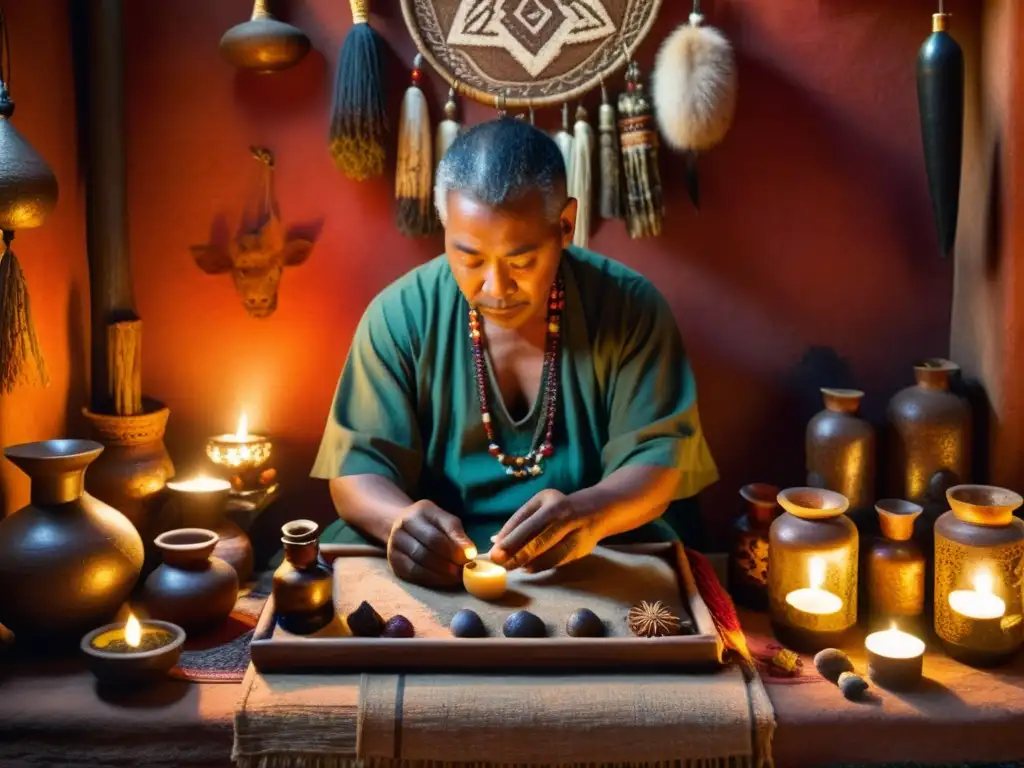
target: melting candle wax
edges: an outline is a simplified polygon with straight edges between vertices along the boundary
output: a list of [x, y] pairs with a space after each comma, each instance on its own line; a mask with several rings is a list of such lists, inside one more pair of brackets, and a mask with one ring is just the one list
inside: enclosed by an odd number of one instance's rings
[[948, 600], [951, 608], [958, 613], [973, 619], [987, 620], [998, 619], [1004, 616], [1006, 609], [1005, 602], [993, 592], [994, 580], [990, 572], [984, 568], [974, 574], [972, 590], [957, 590], [950, 593]]
[[825, 615], [835, 613], [842, 609], [843, 602], [837, 595], [821, 588], [825, 580], [825, 561], [820, 557], [814, 556], [809, 559], [809, 577], [810, 587], [796, 590], [786, 595], [786, 602], [793, 607], [803, 612], [818, 615]]
[[499, 598], [505, 593], [507, 574], [506, 569], [495, 563], [480, 558], [469, 562], [463, 569], [463, 582], [466, 589], [470, 594], [482, 600], [495, 600]]

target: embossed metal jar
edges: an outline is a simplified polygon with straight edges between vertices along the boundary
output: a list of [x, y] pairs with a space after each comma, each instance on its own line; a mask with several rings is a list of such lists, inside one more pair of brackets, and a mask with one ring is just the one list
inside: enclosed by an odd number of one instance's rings
[[923, 510], [920, 505], [900, 499], [882, 499], [876, 505], [882, 536], [872, 544], [866, 558], [867, 582], [867, 600], [872, 623], [888, 628], [893, 621], [904, 631], [921, 629], [916, 625], [924, 610], [926, 560], [919, 546], [912, 539], [915, 521]]
[[1012, 514], [1024, 501], [1020, 495], [1010, 490], [986, 485], [958, 485], [945, 492], [951, 509], [940, 517], [935, 526], [934, 622], [936, 633], [951, 656], [968, 664], [989, 666], [1008, 660], [1024, 642], [1024, 623], [1022, 619], [1022, 579], [1024, 575], [1024, 522]]
[[839, 492], [848, 498], [852, 509], [869, 509], [875, 497], [876, 438], [874, 429], [868, 421], [856, 415], [864, 393], [858, 390], [822, 388], [825, 410], [812, 417], [807, 426], [805, 443], [807, 482], [809, 486], [825, 488]]
[[935, 358], [924, 361], [914, 367], [916, 384], [900, 391], [889, 401], [888, 418], [891, 427], [893, 486], [892, 493], [896, 496], [922, 505], [927, 513], [937, 515], [945, 508], [944, 497], [946, 489], [957, 484], [969, 482], [971, 470], [970, 461], [972, 430], [972, 418], [969, 402], [949, 390], [951, 376], [959, 370], [959, 366], [948, 360]]
[[804, 487], [785, 489], [777, 497], [785, 512], [771, 524], [769, 547], [769, 609], [772, 627], [778, 641], [795, 650], [811, 652], [827, 647], [841, 645], [847, 632], [857, 621], [858, 552], [859, 540], [856, 526], [844, 515], [850, 503], [842, 494], [824, 489]]

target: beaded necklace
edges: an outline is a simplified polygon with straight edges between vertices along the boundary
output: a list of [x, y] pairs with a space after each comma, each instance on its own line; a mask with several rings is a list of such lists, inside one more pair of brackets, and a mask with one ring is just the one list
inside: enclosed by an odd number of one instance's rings
[[553, 433], [557, 407], [558, 385], [558, 367], [560, 346], [561, 316], [564, 305], [564, 288], [561, 278], [557, 278], [551, 288], [548, 303], [546, 340], [542, 380], [543, 392], [541, 406], [542, 412], [530, 451], [524, 456], [507, 455], [498, 443], [488, 399], [483, 332], [478, 311], [474, 308], [469, 308], [469, 325], [475, 375], [481, 415], [488, 442], [488, 451], [504, 467], [507, 475], [520, 479], [543, 474], [542, 461], [554, 454]]

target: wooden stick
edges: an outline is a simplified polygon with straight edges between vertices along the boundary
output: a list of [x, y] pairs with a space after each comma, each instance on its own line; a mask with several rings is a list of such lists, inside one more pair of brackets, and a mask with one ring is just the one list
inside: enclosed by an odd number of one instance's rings
[[142, 413], [142, 390], [141, 381], [142, 359], [142, 320], [134, 320], [114, 323], [107, 326], [108, 377], [108, 394], [112, 402], [115, 414], [122, 416], [130, 416]]

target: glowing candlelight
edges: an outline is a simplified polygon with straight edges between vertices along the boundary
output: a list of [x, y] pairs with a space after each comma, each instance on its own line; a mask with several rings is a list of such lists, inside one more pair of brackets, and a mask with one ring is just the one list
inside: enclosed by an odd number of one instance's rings
[[900, 630], [893, 623], [888, 630], [875, 632], [867, 636], [865, 643], [868, 660], [868, 675], [879, 685], [897, 690], [915, 685], [922, 677], [925, 644], [921, 639]]
[[867, 636], [865, 646], [868, 651], [887, 658], [898, 659], [911, 659], [922, 655], [925, 651], [925, 645], [923, 641], [913, 635], [899, 630], [893, 622], [890, 629], [873, 633]]
[[973, 619], [984, 620], [999, 619], [1005, 615], [1006, 609], [1005, 602], [994, 594], [994, 578], [988, 569], [982, 568], [975, 572], [972, 582], [974, 590], [957, 590], [950, 593], [948, 600], [951, 608], [956, 612]]
[[201, 475], [190, 479], [179, 481], [171, 481], [167, 482], [167, 487], [174, 491], [178, 491], [190, 493], [205, 493], [230, 490], [230, 483], [225, 480]]
[[207, 445], [207, 455], [215, 464], [235, 470], [255, 469], [267, 462], [271, 453], [271, 441], [263, 436], [250, 434], [247, 414], [243, 411], [240, 415], [236, 430], [233, 434], [224, 434], [211, 438]]
[[240, 416], [236, 432], [236, 436], [240, 442], [244, 442], [248, 436], [248, 423], [247, 414], [243, 411]]
[[505, 568], [488, 560], [476, 559], [470, 561], [463, 569], [463, 582], [466, 589], [470, 594], [482, 600], [495, 600], [499, 598], [505, 593], [507, 573]]
[[825, 560], [818, 556], [811, 556], [808, 565], [810, 587], [796, 590], [786, 595], [785, 601], [794, 608], [803, 612], [818, 615], [826, 615], [836, 613], [841, 610], [843, 603], [842, 599], [833, 593], [821, 588], [825, 581]]
[[140, 644], [142, 635], [142, 628], [140, 623], [133, 614], [129, 614], [124, 631], [124, 638], [126, 643], [133, 648], [137, 648]]

